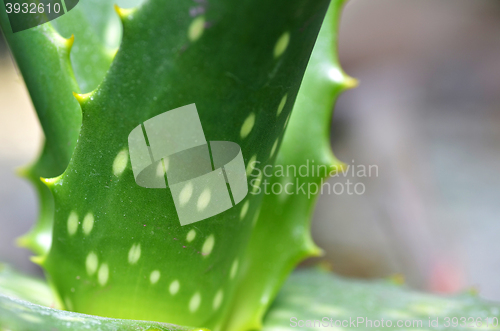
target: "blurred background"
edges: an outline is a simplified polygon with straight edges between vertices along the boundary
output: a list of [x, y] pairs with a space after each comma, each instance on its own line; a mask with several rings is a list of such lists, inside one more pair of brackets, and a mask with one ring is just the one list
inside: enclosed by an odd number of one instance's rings
[[[345, 72], [361, 81], [359, 87], [343, 94], [337, 105], [332, 126], [332, 146], [337, 157], [348, 164], [378, 166], [378, 176], [337, 178], [330, 181], [345, 183], [346, 179], [365, 184], [366, 192], [362, 195], [324, 195], [320, 197], [313, 221], [313, 237], [326, 253], [320, 260], [328, 263], [335, 272], [350, 277], [377, 278], [400, 274], [410, 286], [424, 290], [450, 293], [474, 289], [484, 298], [500, 300], [500, 131], [500, 0], [351, 0], [346, 6], [340, 30], [339, 45], [340, 58]], [[39, 268], [29, 261], [30, 252], [15, 247], [15, 238], [27, 232], [36, 218], [38, 208], [35, 193], [29, 184], [15, 175], [15, 169], [35, 159], [42, 141], [42, 133], [22, 80], [18, 75], [4, 43], [0, 40], [0, 259], [26, 272], [40, 273]]]

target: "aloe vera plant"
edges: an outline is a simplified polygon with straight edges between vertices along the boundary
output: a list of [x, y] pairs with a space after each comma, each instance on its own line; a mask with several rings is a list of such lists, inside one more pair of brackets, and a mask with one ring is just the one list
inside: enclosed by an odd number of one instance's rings
[[[216, 0], [195, 2], [150, 0], [130, 9], [113, 8], [113, 1], [88, 0], [53, 22], [15, 34], [11, 32], [4, 11], [0, 17], [2, 29], [29, 91], [46, 137], [41, 155], [35, 163], [21, 171], [38, 189], [41, 208], [40, 217], [30, 233], [19, 240], [38, 255], [33, 260], [42, 266], [53, 291], [52, 305], [75, 313], [66, 313], [0, 296], [0, 321], [13, 328], [40, 330], [40, 325], [61, 330], [78, 330], [91, 324], [94, 329], [169, 330], [203, 327], [215, 330], [250, 330], [263, 328], [263, 318], [288, 275], [301, 260], [321, 253], [310, 238], [309, 224], [316, 194], [264, 194], [263, 185], [294, 183], [297, 187], [320, 183], [323, 177], [265, 176], [262, 171], [267, 166], [301, 166], [312, 160], [321, 165], [342, 167], [329, 148], [329, 125], [335, 100], [342, 91], [355, 86], [355, 81], [343, 74], [336, 56], [336, 33], [343, 0], [241, 1]], [[180, 226], [170, 190], [142, 188], [135, 183], [128, 152], [127, 137], [136, 126], [159, 114], [195, 102], [208, 140], [234, 141], [241, 146], [248, 177], [250, 194], [236, 206], [205, 221]], [[34, 301], [37, 293], [44, 297], [50, 292], [39, 283], [41, 290], [27, 294], [13, 291], [11, 285], [0, 286], [13, 296]], [[4, 284], [10, 284], [15, 277], [7, 272]]]

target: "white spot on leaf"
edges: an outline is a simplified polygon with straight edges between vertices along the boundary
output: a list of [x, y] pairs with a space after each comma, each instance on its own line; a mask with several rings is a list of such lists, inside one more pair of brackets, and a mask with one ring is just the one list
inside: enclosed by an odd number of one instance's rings
[[181, 206], [183, 206], [188, 203], [191, 198], [193, 191], [193, 186], [191, 182], [188, 182], [181, 191], [179, 195], [179, 202]]
[[223, 290], [221, 289], [219, 289], [214, 298], [213, 303], [213, 309], [216, 310], [219, 308], [223, 300]]
[[141, 248], [140, 243], [138, 244], [133, 244], [128, 254], [128, 261], [130, 264], [134, 264], [137, 263], [140, 258], [141, 254]]
[[109, 268], [107, 264], [105, 263], [101, 265], [98, 272], [98, 281], [101, 286], [105, 286], [108, 280], [109, 276]]
[[232, 264], [230, 272], [230, 279], [234, 279], [237, 273], [239, 265], [239, 260], [237, 259], [235, 259]]
[[191, 23], [188, 30], [188, 37], [191, 42], [195, 41], [201, 37], [204, 31], [205, 22], [205, 18], [202, 16], [198, 16], [200, 17], [195, 18]]
[[120, 151], [115, 158], [113, 164], [113, 172], [115, 176], [120, 176], [126, 168], [126, 167], [128, 163], [128, 152], [125, 148], [124, 150]]
[[277, 58], [281, 56], [286, 50], [288, 46], [290, 39], [290, 33], [287, 31], [282, 34], [277, 41], [274, 48], [274, 57]]
[[77, 231], [78, 227], [78, 216], [76, 212], [74, 211], [72, 211], [69, 216], [68, 218], [67, 225], [68, 232], [70, 236], [74, 235]]
[[281, 113], [283, 109], [286, 104], [287, 98], [287, 94], [285, 94], [282, 98], [278, 107], [277, 114], [278, 117]]
[[280, 138], [276, 139], [276, 140], [273, 145], [270, 153], [270, 157], [274, 157], [273, 156], [276, 151], [278, 145], [279, 139]]
[[196, 231], [193, 229], [191, 229], [188, 233], [186, 237], [187, 242], [191, 242], [195, 239], [196, 235]]
[[171, 295], [175, 295], [179, 291], [180, 287], [180, 284], [178, 280], [174, 280], [170, 285], [169, 287], [169, 291]]
[[211, 198], [211, 194], [210, 189], [206, 188], [200, 195], [197, 202], [197, 208], [199, 212], [203, 211], [208, 205], [210, 202]]
[[214, 246], [215, 240], [214, 236], [212, 233], [205, 241], [202, 247], [202, 252], [201, 252], [203, 256], [207, 256], [211, 253]]
[[190, 300], [189, 305], [189, 309], [191, 313], [193, 313], [197, 311], [201, 303], [201, 296], [199, 292], [196, 292], [192, 297]]
[[245, 120], [242, 126], [240, 131], [240, 135], [242, 139], [246, 138], [252, 130], [254, 126], [255, 122], [255, 114], [253, 113], [251, 113]]
[[90, 212], [86, 214], [86, 215], [84, 218], [82, 227], [83, 229], [84, 234], [87, 235], [92, 231], [94, 223], [94, 217], [92, 213]]
[[86, 260], [86, 270], [89, 276], [91, 276], [96, 272], [98, 265], [98, 259], [97, 255], [93, 252], [90, 252], [87, 257]]
[[289, 114], [285, 122], [284, 127], [285, 129], [287, 127], [291, 114]]
[[249, 203], [250, 203], [248, 199], [243, 205], [240, 212], [240, 219], [244, 219], [248, 211], [249, 207]]
[[168, 170], [169, 168], [169, 158], [164, 158], [159, 161], [156, 169], [156, 173], [157, 177], [163, 177]]
[[150, 280], [151, 284], [153, 284], [157, 283], [160, 278], [161, 274], [159, 270], [155, 270], [151, 272], [150, 276]]

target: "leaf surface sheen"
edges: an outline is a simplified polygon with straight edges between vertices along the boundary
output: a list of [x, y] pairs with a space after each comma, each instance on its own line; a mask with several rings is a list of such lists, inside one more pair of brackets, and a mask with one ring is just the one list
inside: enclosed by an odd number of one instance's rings
[[[263, 196], [250, 194], [235, 207], [210, 219], [181, 227], [172, 200], [170, 190], [142, 188], [135, 183], [129, 162], [118, 175], [113, 166], [118, 157], [127, 151], [127, 135], [139, 124], [156, 115], [187, 104], [196, 103], [206, 138], [213, 141], [234, 141], [240, 145], [246, 162], [255, 154], [262, 165], [274, 163], [277, 153], [276, 140], [281, 138], [319, 29], [328, 5], [328, 1], [212, 1], [205, 4], [201, 14], [193, 15], [192, 3], [181, 1], [164, 2], [151, 0], [136, 9], [119, 11], [123, 25], [123, 40], [111, 67], [97, 90], [80, 98], [83, 120], [80, 137], [69, 166], [62, 176], [46, 181], [54, 194], [56, 208], [53, 247], [43, 264], [62, 299], [79, 312], [119, 318], [144, 319], [221, 329], [228, 320], [237, 295], [237, 287], [247, 287], [241, 267], [245, 262], [248, 242], [253, 235], [252, 224]], [[281, 282], [273, 281], [274, 275], [262, 275], [260, 282], [269, 283], [275, 293]], [[77, 231], [69, 231], [68, 223], [71, 215], [78, 215]], [[203, 246], [214, 237], [213, 249], [206, 252]], [[279, 105], [286, 94], [288, 100], [278, 116]], [[195, 238], [188, 242], [188, 233], [195, 232]], [[260, 300], [251, 307], [255, 310], [261, 305]], [[249, 125], [248, 117], [254, 117], [254, 125]], [[266, 249], [264, 241], [259, 250]]]

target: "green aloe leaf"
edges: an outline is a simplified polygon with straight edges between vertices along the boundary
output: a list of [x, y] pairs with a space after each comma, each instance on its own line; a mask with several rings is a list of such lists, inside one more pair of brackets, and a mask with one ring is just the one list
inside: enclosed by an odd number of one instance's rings
[[[239, 143], [247, 160], [258, 153], [266, 163], [273, 163], [276, 155], [269, 156], [275, 142], [282, 135], [328, 3], [301, 0], [292, 2], [249, 1], [240, 3], [216, 1], [202, 9], [203, 14], [192, 18], [189, 3], [150, 1], [137, 9], [120, 11], [124, 29], [122, 44], [108, 73], [97, 90], [80, 98], [83, 115], [82, 131], [71, 162], [63, 175], [47, 182], [55, 196], [56, 208], [53, 246], [47, 259], [42, 263], [66, 306], [81, 312], [112, 317], [147, 319], [214, 328], [220, 328], [229, 315], [236, 289], [240, 285], [239, 262], [243, 265], [253, 220], [262, 196], [250, 195], [238, 206], [208, 220], [181, 227], [168, 190], [144, 189], [135, 183], [127, 155], [127, 138], [132, 129], [153, 116], [190, 103], [196, 103], [207, 139], [233, 141]], [[285, 94], [289, 100], [278, 117], [277, 110]]]
[[67, 166], [76, 144], [81, 123], [81, 113], [79, 105], [71, 94], [80, 91], [72, 72], [69, 55], [72, 44], [72, 39], [64, 39], [54, 30], [50, 24], [45, 24], [28, 30], [13, 34], [5, 11], [1, 10], [0, 15], [0, 25], [25, 82], [32, 101], [36, 109], [45, 137], [45, 141], [40, 156], [33, 164], [18, 171], [33, 183], [38, 192], [40, 204], [40, 212], [38, 221], [30, 232], [19, 240], [20, 244], [31, 249], [39, 255], [46, 254], [51, 245], [54, 204], [51, 193], [45, 185], [40, 181], [40, 177], [53, 177], [61, 174]]
[[[290, 271], [302, 260], [308, 257], [322, 254], [313, 242], [310, 235], [310, 221], [317, 196], [326, 178], [343, 166], [332, 154], [329, 142], [332, 109], [337, 98], [343, 91], [356, 85], [356, 81], [344, 74], [338, 61], [336, 39], [339, 19], [344, 1], [333, 1], [324, 21], [304, 77], [285, 135], [276, 139], [271, 152], [278, 146], [277, 159], [274, 167], [266, 169], [259, 164], [252, 172], [252, 182], [262, 182], [260, 189], [266, 191], [258, 217], [254, 221], [254, 227], [249, 246], [243, 261], [243, 270], [230, 324], [230, 329], [256, 329], [261, 327], [261, 319]], [[260, 161], [267, 156], [257, 153], [252, 158]], [[292, 101], [286, 96], [281, 101], [286, 104]]]
[[[234, 141], [241, 146], [249, 175], [256, 162], [254, 174], [269, 164], [301, 166], [310, 159], [327, 166], [342, 166], [329, 151], [328, 134], [332, 107], [339, 93], [352, 85], [352, 81], [342, 73], [335, 55], [335, 34], [343, 0], [333, 1], [299, 94], [299, 88], [309, 57], [329, 1], [298, 0], [291, 2], [246, 1], [238, 4], [225, 0], [194, 5], [180, 1], [169, 3], [151, 0], [139, 8], [119, 11], [124, 29], [123, 42], [107, 75], [113, 41], [103, 37], [102, 30], [92, 31], [87, 27], [89, 15], [85, 8], [62, 17], [53, 24], [64, 35], [74, 34], [76, 41], [70, 58], [83, 91], [95, 86], [105, 74], [104, 80], [94, 92], [78, 97], [83, 113], [82, 131], [70, 163], [63, 175], [46, 181], [55, 197], [55, 215], [54, 240], [48, 257], [39, 260], [49, 273], [51, 282], [67, 309], [104, 316], [157, 320], [180, 324], [239, 330], [259, 327], [261, 318], [287, 275], [302, 258], [320, 253], [310, 239], [308, 225], [315, 195], [251, 194], [234, 208], [205, 221], [181, 227], [168, 190], [143, 189], [135, 183], [127, 153], [127, 136], [134, 127], [157, 114], [191, 103], [196, 103], [207, 139]], [[257, 194], [267, 182], [284, 184], [296, 180], [299, 185], [319, 184], [325, 175], [308, 178], [272, 176], [258, 179], [250, 189]], [[111, 7], [103, 2], [101, 26], [116, 31], [105, 19]], [[89, 57], [88, 47], [95, 47], [96, 58]], [[58, 93], [68, 96], [68, 90], [60, 89]], [[74, 81], [72, 71], [65, 74]], [[96, 71], [85, 69], [94, 64]], [[292, 106], [295, 114], [290, 118]]]
[[[351, 328], [359, 330], [389, 329], [394, 330], [463, 330], [480, 329], [496, 330], [500, 329], [498, 321], [500, 317], [500, 304], [486, 301], [469, 292], [458, 296], [440, 296], [414, 291], [390, 281], [355, 281], [342, 278], [322, 270], [300, 270], [292, 274], [277, 297], [265, 319], [263, 331], [284, 330], [317, 330], [320, 323], [325, 327], [341, 329]], [[408, 324], [397, 327], [398, 320]], [[384, 319], [384, 326], [376, 325]], [[391, 326], [387, 325], [390, 320]]]
[[67, 14], [47, 24], [16, 34], [11, 32], [6, 15], [2, 12], [0, 19], [1, 25], [13, 55], [22, 74], [41, 123], [45, 138], [43, 150], [37, 160], [31, 165], [21, 169], [19, 173], [32, 182], [38, 192], [40, 209], [39, 218], [32, 230], [18, 240], [20, 245], [29, 248], [39, 255], [47, 254], [51, 244], [54, 207], [52, 195], [46, 186], [40, 181], [40, 177], [53, 177], [61, 174], [67, 166], [76, 144], [81, 123], [81, 110], [72, 93], [81, 91], [88, 92], [96, 88], [103, 78], [110, 65], [114, 54], [121, 38], [121, 25], [110, 0], [102, 1], [89, 0], [81, 3]]
[[[29, 330], [53, 329], [60, 330], [188, 330], [181, 326], [97, 317], [61, 311], [19, 300], [23, 299], [49, 306], [62, 304], [68, 309], [105, 316], [154, 320], [229, 330], [260, 329], [260, 322], [288, 274], [301, 259], [321, 253], [309, 236], [309, 221], [319, 185], [327, 174], [259, 176], [267, 165], [299, 168], [313, 162], [331, 171], [343, 166], [330, 152], [328, 137], [331, 109], [339, 94], [356, 83], [342, 72], [336, 57], [335, 38], [342, 1], [332, 1], [299, 91], [299, 86], [328, 1], [246, 1], [237, 3], [221, 0], [193, 5], [178, 0], [168, 4], [152, 0], [137, 9], [120, 11], [125, 37], [116, 58], [113, 53], [122, 32], [113, 20], [111, 3], [91, 1], [53, 23], [59, 33], [50, 24], [12, 35], [2, 13], [0, 22], [38, 112], [47, 139], [41, 155], [33, 165], [21, 171], [39, 190], [42, 208], [39, 223], [21, 242], [43, 256], [37, 260], [45, 267], [58, 294], [54, 298], [45, 283], [17, 274], [7, 267], [0, 265], [0, 324], [2, 328]], [[236, 141], [242, 148], [254, 192], [233, 209], [205, 221], [181, 227], [168, 190], [143, 189], [135, 184], [127, 154], [127, 136], [134, 127], [157, 114], [195, 101], [208, 139]], [[443, 298], [414, 292], [384, 283], [351, 282], [316, 271], [301, 271], [291, 276], [265, 319], [264, 330], [285, 329], [292, 316], [304, 320], [332, 318], [340, 320], [361, 316], [367, 319], [420, 319], [425, 323], [430, 314], [446, 323], [445, 317], [498, 318], [499, 307], [466, 295], [456, 298]], [[293, 194], [266, 194], [261, 191], [278, 183], [292, 188]], [[80, 105], [72, 98], [73, 91], [89, 92], [101, 84], [94, 92], [78, 97]], [[50, 245], [55, 210], [54, 240], [49, 255], [45, 256]], [[77, 40], [71, 53], [72, 39], [63, 39], [60, 33], [68, 38], [73, 33]], [[46, 182], [51, 192], [38, 179], [61, 175]], [[83, 127], [76, 145], [82, 118], [79, 107], [83, 110]]]
[[[53, 21], [54, 28], [64, 37], [69, 38], [74, 34], [75, 40], [71, 53], [71, 60], [73, 69], [79, 86], [82, 93], [87, 93], [93, 91], [102, 81], [106, 73], [109, 68], [120, 43], [122, 34], [122, 26], [113, 6], [117, 2], [110, 0], [86, 0], [80, 2], [73, 10]], [[136, 3], [139, 1], [132, 1]]]
[[[0, 263], [0, 294], [9, 297], [28, 301], [35, 304], [38, 304], [49, 307], [58, 307], [60, 306], [53, 294], [53, 292], [49, 287], [45, 281], [32, 277], [30, 277], [15, 271], [10, 266]], [[0, 327], [3, 326], [1, 323]]]
[[[479, 328], [498, 331], [498, 318], [500, 318], [500, 304], [482, 300], [472, 293], [446, 297], [416, 292], [389, 280], [369, 281], [355, 281], [342, 278], [320, 269], [305, 269], [294, 272], [286, 282], [265, 317], [263, 325], [263, 331], [290, 330], [317, 330], [319, 325], [332, 328], [345, 328], [350, 327], [362, 330], [375, 329], [374, 324], [383, 322], [387, 329], [390, 320], [392, 330], [427, 330], [431, 329], [450, 330], [467, 330]], [[29, 331], [52, 330], [64, 331], [93, 330], [105, 331], [118, 330], [194, 330], [189, 327], [153, 322], [114, 319], [69, 312], [46, 307], [49, 302], [40, 302], [42, 306], [28, 301], [39, 300], [39, 294], [48, 293], [48, 287], [42, 282], [15, 272], [2, 264], [0, 271], [0, 329]], [[409, 323], [407, 326], [397, 327], [398, 321]], [[462, 317], [466, 317], [466, 324], [470, 327], [465, 327]], [[429, 327], [431, 320], [433, 326]]]
[[85, 330], [102, 331], [176, 331], [193, 330], [193, 328], [155, 322], [113, 319], [87, 315], [49, 308], [11, 297], [0, 294], [0, 324], [1, 330], [12, 330], [35, 331], [45, 330], [66, 331], [81, 331]]
[[147, 330], [154, 331], [195, 330], [189, 327], [161, 323], [141, 321], [112, 319], [69, 312], [53, 308], [60, 306], [49, 287], [43, 280], [28, 276], [15, 271], [7, 265], [0, 263], [0, 330], [27, 331], [53, 330], [57, 331], [100, 330], [104, 331], [121, 330]]

